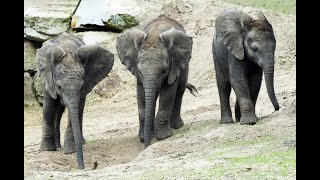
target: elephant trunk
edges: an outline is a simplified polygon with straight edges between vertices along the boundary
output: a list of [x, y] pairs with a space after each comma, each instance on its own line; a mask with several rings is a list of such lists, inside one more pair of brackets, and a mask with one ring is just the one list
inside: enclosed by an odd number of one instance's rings
[[264, 65], [263, 68], [265, 79], [265, 81], [267, 89], [268, 95], [275, 109], [275, 111], [278, 111], [279, 109], [279, 105], [277, 99], [275, 95], [274, 86], [274, 64], [266, 64], [268, 65]]
[[84, 169], [83, 151], [82, 144], [82, 136], [80, 127], [79, 116], [79, 108], [80, 96], [72, 96], [78, 98], [72, 98], [74, 99], [70, 101], [65, 105], [67, 105], [69, 114], [68, 115], [71, 122], [72, 129], [74, 137], [76, 152], [78, 167], [80, 169]]
[[144, 89], [145, 87], [145, 114], [144, 133], [144, 142], [145, 148], [149, 146], [150, 145], [150, 141], [153, 135], [153, 130], [155, 115], [155, 110], [157, 95], [157, 90], [158, 90], [157, 86], [154, 82], [156, 81], [154, 80], [152, 81], [147, 81], [143, 84], [145, 84]]

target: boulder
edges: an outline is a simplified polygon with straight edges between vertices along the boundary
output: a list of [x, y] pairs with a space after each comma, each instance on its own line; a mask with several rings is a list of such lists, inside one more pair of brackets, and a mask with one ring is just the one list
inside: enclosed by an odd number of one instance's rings
[[38, 72], [34, 75], [33, 79], [34, 83], [35, 96], [38, 102], [42, 105], [43, 103], [44, 94], [43, 87], [40, 77], [38, 76]]
[[93, 44], [98, 43], [101, 45], [106, 48], [114, 54], [117, 54], [116, 47], [116, 39], [117, 35], [120, 35], [117, 33], [110, 32], [96, 31], [88, 31], [84, 32], [80, 32], [73, 34], [78, 37], [79, 37], [83, 40], [85, 44]]
[[25, 72], [24, 75], [24, 105], [31, 105], [36, 103], [38, 101], [36, 101], [33, 89], [33, 80], [29, 73]]
[[93, 92], [100, 95], [102, 97], [109, 98], [116, 94], [121, 89], [120, 85], [121, 79], [119, 75], [117, 74], [109, 74], [109, 76], [100, 81], [93, 89]]
[[125, 29], [138, 25], [138, 17], [141, 12], [136, 0], [81, 0], [81, 1], [75, 13], [72, 17], [71, 27], [75, 30], [79, 31], [96, 30], [108, 31], [121, 32]]
[[27, 72], [32, 72], [36, 71], [35, 64], [36, 52], [37, 48], [40, 48], [41, 44], [40, 45], [36, 43], [25, 39], [24, 42], [24, 71]]
[[80, 0], [52, 0], [50, 1], [34, 1], [34, 4], [30, 3], [25, 7], [24, 20], [24, 37], [30, 40], [39, 41], [37, 42], [42, 42], [62, 32], [67, 31], [70, 27], [71, 18]]

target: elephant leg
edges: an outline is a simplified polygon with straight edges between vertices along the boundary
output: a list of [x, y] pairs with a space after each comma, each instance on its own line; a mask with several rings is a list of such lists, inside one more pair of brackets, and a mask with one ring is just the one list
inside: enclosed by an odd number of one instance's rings
[[249, 85], [249, 89], [250, 95], [254, 108], [255, 109], [257, 98], [260, 90], [262, 79], [262, 70], [257, 73], [250, 76], [249, 77], [248, 81]]
[[230, 98], [231, 89], [231, 85], [229, 81], [227, 79], [222, 71], [217, 68], [216, 69], [216, 75], [218, 90], [220, 102], [221, 116], [220, 122], [221, 124], [232, 123], [234, 122], [232, 118], [232, 114], [231, 111], [229, 98]]
[[79, 108], [79, 117], [80, 127], [82, 138], [82, 144], [85, 144], [86, 143], [85, 139], [83, 135], [83, 114], [85, 103], [85, 101], [86, 97], [82, 97], [84, 98], [81, 98]]
[[74, 153], [76, 151], [75, 146], [75, 144], [73, 132], [71, 122], [71, 120], [72, 119], [68, 118], [68, 124], [67, 128], [65, 132], [64, 141], [64, 153], [67, 154]]
[[186, 87], [186, 83], [183, 83], [178, 85], [176, 96], [172, 111], [170, 119], [170, 127], [172, 128], [179, 129], [177, 128], [183, 127], [184, 123], [182, 119], [180, 114], [181, 110], [182, 101], [183, 95], [185, 91]]
[[171, 114], [175, 100], [177, 89], [178, 83], [177, 81], [175, 82], [169, 86], [166, 82], [162, 84], [160, 91], [159, 107], [157, 115], [155, 119], [155, 134], [157, 139], [160, 140], [165, 139], [172, 136], [174, 134], [170, 127], [169, 121], [170, 121]]
[[253, 103], [252, 103], [249, 91], [248, 80], [244, 70], [244, 64], [238, 60], [233, 59], [229, 61], [230, 65], [230, 76], [231, 84], [235, 92], [238, 102], [240, 106], [240, 114], [241, 112], [240, 124], [254, 124], [256, 123], [258, 119], [256, 115], [255, 114]]
[[55, 129], [54, 122], [55, 114], [57, 107], [58, 104], [56, 100], [55, 100], [50, 96], [48, 92], [45, 91], [44, 97], [43, 112], [43, 122], [42, 139], [40, 145], [40, 151], [56, 151], [57, 147], [55, 141]]
[[57, 148], [61, 148], [60, 137], [60, 125], [62, 114], [63, 114], [65, 109], [65, 105], [59, 104], [57, 108], [55, 119], [55, 143], [57, 147]]
[[[262, 78], [262, 71], [261, 69], [257, 69], [257, 72], [248, 76], [248, 82], [250, 97], [254, 108], [255, 110], [256, 101], [260, 90]], [[236, 121], [239, 122], [241, 117], [240, 105], [239, 104], [238, 97], [235, 104], [235, 113]]]
[[238, 98], [237, 97], [235, 104], [235, 114], [236, 122], [240, 122], [241, 114], [239, 102]]

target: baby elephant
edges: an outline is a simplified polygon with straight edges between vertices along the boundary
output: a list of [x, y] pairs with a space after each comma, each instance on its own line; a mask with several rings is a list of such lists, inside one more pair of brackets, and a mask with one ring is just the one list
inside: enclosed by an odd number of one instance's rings
[[[145, 27], [143, 31], [135, 29], [123, 33], [117, 37], [116, 46], [120, 60], [137, 79], [137, 96], [140, 126], [139, 133], [140, 140], [144, 142], [145, 147], [150, 146], [150, 141], [154, 133], [158, 140], [164, 139], [174, 135], [170, 127], [174, 128], [178, 128], [184, 125], [180, 115], [182, 98], [186, 88], [191, 89], [191, 93], [197, 93], [195, 88], [190, 84], [187, 83], [188, 71], [188, 65], [191, 58], [193, 40], [191, 36], [186, 35], [185, 31], [181, 25], [176, 21], [165, 16], [161, 16], [152, 21]], [[158, 112], [155, 118], [155, 108], [158, 95], [160, 95]]]
[[240, 121], [240, 124], [255, 124], [258, 119], [255, 113], [255, 107], [262, 80], [262, 74], [264, 74], [268, 95], [276, 111], [279, 111], [279, 105], [275, 95], [274, 86], [274, 54], [276, 46], [276, 42], [272, 27], [261, 11], [253, 11], [246, 13], [237, 9], [226, 9], [217, 17], [215, 25], [216, 31], [213, 41], [212, 49], [220, 101], [221, 111], [221, 118], [220, 123], [233, 123], [229, 101], [231, 86], [234, 90], [236, 95], [235, 113], [236, 121]]
[[76, 151], [78, 167], [80, 169], [84, 169], [83, 153], [82, 146], [84, 139], [82, 133], [83, 112], [85, 103], [86, 96], [98, 82], [105, 78], [112, 68], [114, 61], [114, 55], [109, 51], [98, 44], [90, 45], [85, 45], [81, 39], [67, 33], [62, 33], [37, 50], [36, 57], [36, 62], [40, 78], [44, 87], [43, 123], [42, 138], [40, 148], [41, 151], [53, 151], [61, 147], [60, 140], [60, 121], [66, 105], [68, 109], [68, 126], [65, 134], [64, 147], [64, 154], [72, 153]]

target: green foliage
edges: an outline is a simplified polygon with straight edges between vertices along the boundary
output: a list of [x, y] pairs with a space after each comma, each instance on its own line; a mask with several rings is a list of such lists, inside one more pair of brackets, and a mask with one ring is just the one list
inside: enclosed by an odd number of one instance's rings
[[176, 0], [167, 0], [167, 4], [171, 4], [176, 5]]
[[122, 31], [127, 28], [133, 27], [137, 25], [138, 25], [138, 21], [133, 16], [125, 14], [117, 14], [115, 15], [111, 15], [110, 19], [107, 22], [108, 25], [116, 29], [118, 29]]
[[[230, 139], [230, 140], [217, 145], [217, 147], [207, 148], [198, 151], [194, 151], [187, 153], [182, 153], [179, 155], [174, 155], [165, 157], [170, 165], [172, 170], [168, 173], [168, 169], [162, 166], [155, 167], [150, 171], [137, 175], [137, 177], [144, 179], [175, 179], [183, 176], [186, 179], [219, 179], [223, 178], [242, 179], [294, 179], [296, 167], [296, 150], [294, 146], [289, 148], [282, 145], [284, 141], [290, 139], [294, 139], [290, 133], [289, 134], [285, 133], [280, 137], [268, 134], [253, 138], [241, 141], [236, 143]], [[192, 130], [196, 131], [200, 130], [200, 126]], [[206, 131], [207, 125], [203, 130]]]
[[226, 2], [244, 6], [250, 6], [259, 8], [263, 8], [274, 11], [286, 14], [296, 14], [296, 1], [294, 0], [226, 0], [223, 2]]

